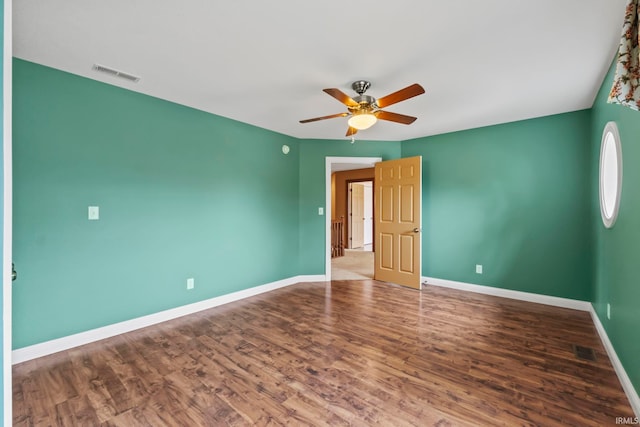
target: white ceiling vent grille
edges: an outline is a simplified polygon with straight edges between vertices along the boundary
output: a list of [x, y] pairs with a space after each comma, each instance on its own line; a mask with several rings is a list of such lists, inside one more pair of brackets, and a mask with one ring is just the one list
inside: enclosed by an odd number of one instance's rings
[[112, 76], [121, 78], [135, 83], [139, 81], [140, 77], [121, 71], [101, 65], [95, 63], [92, 68], [94, 70], [103, 73], [108, 74]]

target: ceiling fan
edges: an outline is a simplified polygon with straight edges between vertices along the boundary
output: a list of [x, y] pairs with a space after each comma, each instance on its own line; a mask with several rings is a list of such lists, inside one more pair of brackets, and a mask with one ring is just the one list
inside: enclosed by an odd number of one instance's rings
[[340, 90], [336, 88], [323, 89], [324, 92], [335, 98], [347, 106], [348, 112], [341, 113], [304, 120], [300, 120], [300, 123], [306, 123], [340, 117], [345, 117], [349, 116], [348, 125], [349, 125], [346, 136], [352, 136], [360, 130], [368, 129], [380, 119], [409, 125], [418, 118], [410, 116], [386, 111], [380, 109], [425, 93], [424, 88], [418, 84], [414, 84], [378, 99], [364, 94], [371, 85], [369, 81], [359, 80], [352, 83], [352, 89], [359, 95], [353, 98], [350, 97]]

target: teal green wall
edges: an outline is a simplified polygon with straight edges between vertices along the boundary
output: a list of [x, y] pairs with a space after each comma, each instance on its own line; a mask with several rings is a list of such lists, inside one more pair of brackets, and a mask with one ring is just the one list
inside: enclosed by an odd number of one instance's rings
[[[425, 276], [582, 300], [591, 300], [591, 268], [590, 197], [590, 111], [570, 113], [422, 138], [403, 142], [402, 157], [423, 155], [423, 272]], [[483, 264], [483, 275], [475, 274], [475, 264]]]
[[325, 217], [318, 215], [318, 207], [325, 207], [326, 199], [325, 183], [326, 179], [325, 171], [326, 157], [380, 157], [384, 160], [399, 158], [401, 154], [401, 142], [374, 141], [358, 140], [352, 145], [349, 139], [342, 140], [300, 140], [300, 173], [299, 184], [300, 204], [299, 221], [300, 225], [299, 244], [301, 249], [300, 256], [300, 271], [304, 274], [325, 274], [325, 235]]
[[[423, 155], [423, 275], [433, 277], [593, 302], [634, 385], [640, 384], [640, 339], [637, 326], [640, 322], [640, 287], [633, 279], [634, 255], [640, 251], [640, 193], [635, 165], [640, 159], [638, 113], [603, 102], [609, 75], [593, 109], [400, 142], [300, 140], [23, 61], [14, 60], [14, 259], [20, 267], [20, 281], [14, 288], [14, 349], [300, 274], [325, 274], [325, 218], [316, 212], [325, 205], [325, 157], [381, 157], [385, 159]], [[620, 218], [612, 231], [601, 226], [597, 201], [597, 170], [601, 130], [607, 120], [617, 120], [622, 135], [625, 170]], [[87, 206], [100, 205], [101, 220], [87, 221]], [[186, 277], [196, 278], [196, 290], [186, 291]], [[287, 157], [279, 149], [284, 142], [293, 148]], [[612, 305], [612, 320], [606, 320], [606, 302]], [[475, 274], [475, 263], [484, 265], [484, 275]]]
[[[300, 144], [297, 139], [17, 59], [14, 63], [14, 260], [20, 267], [20, 280], [14, 287], [13, 312], [13, 347], [18, 348], [298, 275], [298, 192]], [[100, 221], [88, 221], [87, 210], [90, 205], [100, 206]], [[195, 290], [186, 291], [186, 278], [195, 277]], [[292, 148], [287, 156], [281, 152], [284, 142]]]
[[[593, 226], [595, 238], [595, 282], [594, 307], [619, 357], [637, 392], [640, 392], [640, 282], [638, 278], [638, 264], [640, 249], [640, 113], [618, 105], [607, 104], [606, 99], [613, 81], [613, 67], [605, 79], [592, 109], [592, 172], [591, 177]], [[603, 128], [608, 121], [615, 121], [619, 129], [623, 156], [623, 182], [619, 216], [613, 228], [606, 229], [601, 220], [598, 199], [598, 182], [599, 152]], [[606, 303], [611, 304], [611, 320], [606, 319]]]

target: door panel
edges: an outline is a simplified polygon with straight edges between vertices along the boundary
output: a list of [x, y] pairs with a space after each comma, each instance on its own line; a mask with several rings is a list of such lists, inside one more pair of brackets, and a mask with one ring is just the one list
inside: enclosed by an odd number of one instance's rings
[[400, 210], [400, 223], [406, 223], [408, 222], [413, 223], [415, 219], [414, 216], [414, 205], [413, 194], [415, 190], [414, 185], [400, 185], [400, 202], [399, 206]]
[[413, 274], [413, 253], [414, 239], [412, 235], [400, 235], [400, 243], [399, 247], [400, 251], [400, 263], [399, 268], [401, 272], [406, 273]]
[[384, 222], [393, 222], [393, 186], [381, 186], [379, 193], [380, 204], [379, 215], [379, 219]]
[[375, 212], [375, 268], [374, 279], [380, 280], [420, 289], [421, 267], [421, 210], [422, 206], [421, 175], [422, 157], [415, 157], [376, 163], [375, 169], [374, 198]]
[[376, 250], [376, 262], [378, 258], [379, 255], [379, 263], [377, 261], [376, 264], [379, 264], [380, 269], [384, 270], [388, 270], [392, 271], [394, 267], [394, 260], [393, 251], [394, 247], [393, 242], [393, 235], [386, 233], [380, 233], [380, 240], [379, 245]]

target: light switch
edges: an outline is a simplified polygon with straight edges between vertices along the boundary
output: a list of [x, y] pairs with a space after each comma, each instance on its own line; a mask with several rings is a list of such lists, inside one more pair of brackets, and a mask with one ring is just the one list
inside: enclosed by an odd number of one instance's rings
[[98, 220], [99, 218], [99, 207], [97, 206], [89, 206], [88, 209], [88, 219], [91, 220]]
[[318, 215], [324, 215], [324, 209], [323, 207], [319, 207], [318, 210]]

